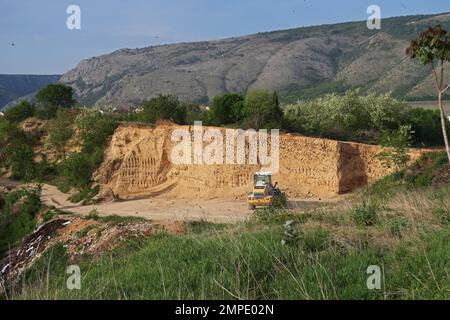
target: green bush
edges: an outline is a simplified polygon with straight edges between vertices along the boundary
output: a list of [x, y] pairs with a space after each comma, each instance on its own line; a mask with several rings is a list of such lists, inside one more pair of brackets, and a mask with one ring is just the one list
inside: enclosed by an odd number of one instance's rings
[[288, 206], [288, 199], [285, 193], [280, 193], [279, 195], [275, 197], [273, 203], [272, 202], [272, 207], [275, 209], [286, 209]]
[[364, 226], [371, 226], [377, 223], [378, 220], [377, 215], [377, 209], [373, 204], [369, 204], [365, 203], [363, 205], [355, 208], [352, 213], [352, 217], [354, 221], [357, 225]]
[[24, 100], [25, 101], [22, 101], [18, 104], [7, 109], [4, 116], [6, 120], [7, 120], [14, 123], [20, 122], [34, 115], [34, 108], [29, 102]]
[[320, 98], [308, 101], [300, 101], [295, 104], [284, 106], [287, 129], [306, 134], [323, 136], [324, 137], [351, 140], [349, 139], [371, 142], [375, 142], [379, 134], [382, 130], [394, 130], [398, 129], [400, 125], [406, 123], [408, 106], [404, 103], [387, 94], [378, 95], [372, 94], [366, 96], [360, 95], [358, 91], [347, 91], [344, 95], [328, 94]]
[[10, 166], [12, 174], [12, 178], [20, 180], [29, 181], [33, 180], [36, 176], [37, 171], [36, 168], [36, 164], [34, 160], [34, 152], [33, 148], [28, 145], [24, 144], [18, 144], [9, 147], [7, 152], [8, 154], [8, 163]]
[[104, 115], [97, 110], [93, 109], [82, 109], [79, 115], [75, 119], [75, 123], [77, 124], [81, 131], [83, 142], [83, 152], [90, 155], [96, 152], [100, 152], [103, 153], [103, 149], [106, 145], [109, 139], [114, 132], [118, 125], [117, 119], [109, 115]]
[[87, 155], [83, 153], [72, 153], [67, 159], [60, 163], [58, 170], [60, 176], [64, 178], [68, 183], [73, 186], [81, 189], [85, 188], [89, 185], [91, 181], [91, 177], [93, 169]]
[[95, 210], [90, 211], [84, 218], [86, 220], [94, 220], [96, 221], [100, 219], [99, 215], [97, 211], [97, 210], [93, 209]]
[[162, 94], [148, 101], [144, 102], [143, 107], [143, 111], [140, 116], [141, 120], [146, 122], [155, 123], [159, 120], [168, 120], [178, 124], [185, 124], [186, 120], [187, 112], [186, 105], [180, 102], [176, 96], [170, 95], [162, 95]]
[[398, 130], [381, 130], [381, 136], [378, 143], [385, 149], [375, 156], [381, 160], [383, 166], [387, 168], [394, 168], [398, 171], [404, 169], [407, 165], [411, 158], [409, 154], [413, 133], [410, 125], [401, 125]]
[[212, 123], [216, 125], [223, 125], [235, 123], [239, 123], [243, 117], [243, 107], [244, 99], [241, 95], [233, 93], [226, 93], [220, 96], [216, 96], [213, 100], [210, 111]]
[[58, 110], [56, 116], [56, 118], [50, 121], [48, 125], [48, 140], [51, 146], [53, 146], [62, 157], [66, 156], [65, 155], [65, 148], [67, 143], [72, 136], [74, 132], [72, 126], [74, 121], [74, 117], [70, 113], [65, 110]]
[[0, 166], [5, 168], [8, 167], [11, 169], [13, 178], [28, 181], [34, 179], [39, 171], [34, 160], [33, 141], [26, 135], [24, 131], [19, 128], [14, 124], [4, 119], [0, 119]]
[[36, 95], [36, 114], [39, 118], [46, 119], [51, 119], [55, 117], [59, 108], [70, 108], [74, 106], [76, 102], [73, 98], [74, 92], [72, 88], [63, 84], [49, 84], [40, 90]]
[[5, 203], [0, 216], [0, 257], [11, 247], [31, 232], [32, 232], [36, 225], [36, 216], [41, 208], [41, 202], [40, 200], [41, 186], [33, 187], [24, 188], [8, 193], [5, 199]]
[[[440, 146], [444, 145], [443, 139], [440, 119], [440, 115], [438, 110], [430, 110], [419, 108], [413, 108], [408, 113], [408, 121], [411, 125], [412, 129], [414, 132], [413, 145], [420, 147], [421, 146]], [[447, 122], [447, 131], [450, 131], [450, 122]]]

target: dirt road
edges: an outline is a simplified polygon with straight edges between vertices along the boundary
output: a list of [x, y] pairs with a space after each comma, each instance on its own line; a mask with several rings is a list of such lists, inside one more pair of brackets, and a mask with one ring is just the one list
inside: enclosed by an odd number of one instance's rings
[[[154, 197], [146, 199], [101, 203], [94, 205], [83, 206], [80, 204], [74, 204], [67, 199], [68, 195], [61, 192], [55, 187], [50, 185], [43, 185], [42, 194], [41, 199], [45, 205], [54, 207], [61, 210], [78, 214], [87, 214], [95, 209], [101, 215], [135, 216], [157, 221], [197, 221], [202, 220], [217, 223], [231, 223], [245, 220], [253, 213], [248, 209], [246, 201], [240, 200], [229, 200], [223, 199], [203, 200], [195, 199], [191, 200], [183, 199], [172, 199], [161, 196]], [[289, 207], [294, 210], [307, 207], [316, 206], [323, 203], [338, 201], [338, 199], [334, 199], [322, 201], [301, 199], [303, 200], [289, 200]]]
[[[246, 202], [242, 200], [236, 200], [218, 199], [206, 200], [194, 199], [190, 200], [184, 199], [173, 199], [162, 196], [159, 196], [146, 199], [101, 203], [94, 205], [83, 206], [81, 203], [75, 204], [68, 200], [69, 195], [61, 192], [55, 186], [43, 184], [42, 189], [41, 199], [44, 205], [48, 206], [52, 206], [60, 210], [77, 214], [85, 215], [95, 210], [102, 216], [110, 215], [143, 217], [150, 220], [159, 221], [198, 221], [202, 220], [217, 223], [231, 223], [245, 220], [250, 217], [252, 213], [248, 208]], [[289, 207], [293, 210], [310, 206], [315, 206], [325, 201], [313, 200], [293, 200], [289, 202]], [[0, 184], [12, 188], [19, 186], [21, 184], [8, 179], [1, 179]], [[328, 200], [324, 202], [335, 201], [336, 200]]]
[[251, 213], [248, 209], [245, 201], [216, 199], [210, 200], [167, 199], [162, 196], [147, 199], [102, 203], [94, 205], [83, 206], [80, 204], [74, 204], [67, 199], [68, 195], [61, 192], [55, 187], [50, 185], [43, 185], [42, 194], [41, 198], [44, 204], [48, 206], [53, 206], [58, 209], [78, 214], [87, 214], [95, 209], [101, 215], [135, 216], [153, 220], [196, 221], [203, 220], [216, 223], [229, 223], [246, 220]]

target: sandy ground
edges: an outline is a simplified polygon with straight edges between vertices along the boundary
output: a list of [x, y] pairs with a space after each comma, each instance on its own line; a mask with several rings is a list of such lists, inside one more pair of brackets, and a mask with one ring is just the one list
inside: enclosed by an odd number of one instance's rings
[[[85, 215], [95, 210], [101, 215], [135, 216], [144, 218], [155, 221], [198, 221], [202, 220], [217, 223], [231, 223], [247, 220], [253, 212], [248, 209], [246, 201], [241, 200], [221, 199], [205, 200], [171, 199], [163, 196], [159, 196], [146, 199], [100, 203], [99, 204], [83, 206], [81, 203], [75, 204], [68, 200], [69, 195], [61, 192], [55, 186], [44, 184], [42, 188], [41, 200], [45, 206], [53, 206], [60, 210], [77, 214]], [[290, 208], [294, 210], [310, 206], [315, 206], [325, 201], [303, 200], [293, 200], [289, 202]], [[7, 179], [0, 178], [0, 184], [12, 188], [21, 184]], [[326, 202], [338, 200], [327, 200]]]
[[229, 223], [246, 220], [252, 213], [248, 209], [245, 201], [216, 199], [212, 200], [191, 201], [183, 199], [168, 199], [161, 196], [147, 199], [102, 203], [94, 205], [83, 206], [79, 204], [74, 204], [67, 199], [68, 195], [61, 192], [55, 187], [50, 185], [43, 185], [42, 194], [42, 200], [45, 205], [49, 206], [53, 206], [63, 211], [72, 212], [78, 214], [87, 214], [95, 209], [101, 215], [135, 216], [153, 220], [195, 221], [203, 220], [218, 223]]
[[[86, 215], [94, 209], [101, 215], [135, 216], [157, 221], [198, 221], [202, 220], [217, 223], [231, 223], [245, 220], [251, 216], [252, 212], [248, 208], [246, 201], [238, 200], [227, 200], [223, 199], [205, 200], [170, 199], [163, 196], [159, 196], [146, 199], [101, 203], [94, 205], [83, 206], [80, 204], [74, 204], [67, 199], [68, 195], [61, 192], [55, 187], [50, 185], [43, 185], [42, 194], [41, 198], [44, 204], [48, 206], [53, 206], [63, 211]], [[311, 206], [315, 206], [325, 202], [316, 200], [293, 200], [288, 203], [291, 209], [297, 209]], [[337, 201], [338, 199], [325, 201]]]

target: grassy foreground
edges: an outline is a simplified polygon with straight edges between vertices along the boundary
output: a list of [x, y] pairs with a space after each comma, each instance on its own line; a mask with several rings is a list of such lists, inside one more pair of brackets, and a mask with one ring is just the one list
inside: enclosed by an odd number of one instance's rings
[[[8, 298], [19, 299], [276, 299], [450, 299], [450, 185], [431, 186], [431, 177], [444, 163], [440, 157], [424, 157], [415, 167], [388, 177], [339, 204], [308, 209], [295, 213], [278, 209], [258, 211], [249, 222], [228, 226], [199, 223], [191, 224], [186, 235], [175, 235], [159, 232], [150, 238], [129, 240], [125, 246], [99, 258], [83, 257], [74, 262], [67, 261], [63, 244], [52, 247], [24, 276], [20, 286], [10, 293]], [[77, 263], [81, 269], [81, 290], [68, 291], [66, 267]], [[382, 271], [381, 290], [369, 290], [367, 286], [367, 268], [372, 265], [378, 265]], [[287, 246], [281, 243], [284, 236], [283, 224], [290, 219], [296, 222], [297, 235]]]

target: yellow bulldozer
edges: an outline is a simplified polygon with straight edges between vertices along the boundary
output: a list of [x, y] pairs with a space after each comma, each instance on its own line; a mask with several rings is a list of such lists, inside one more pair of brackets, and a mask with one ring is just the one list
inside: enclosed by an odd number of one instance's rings
[[281, 195], [281, 191], [277, 187], [278, 183], [272, 184], [272, 172], [258, 172], [254, 174], [253, 181], [253, 191], [247, 194], [247, 201], [249, 209], [252, 210], [256, 209], [258, 207], [269, 207], [273, 205], [274, 201], [277, 197]]

